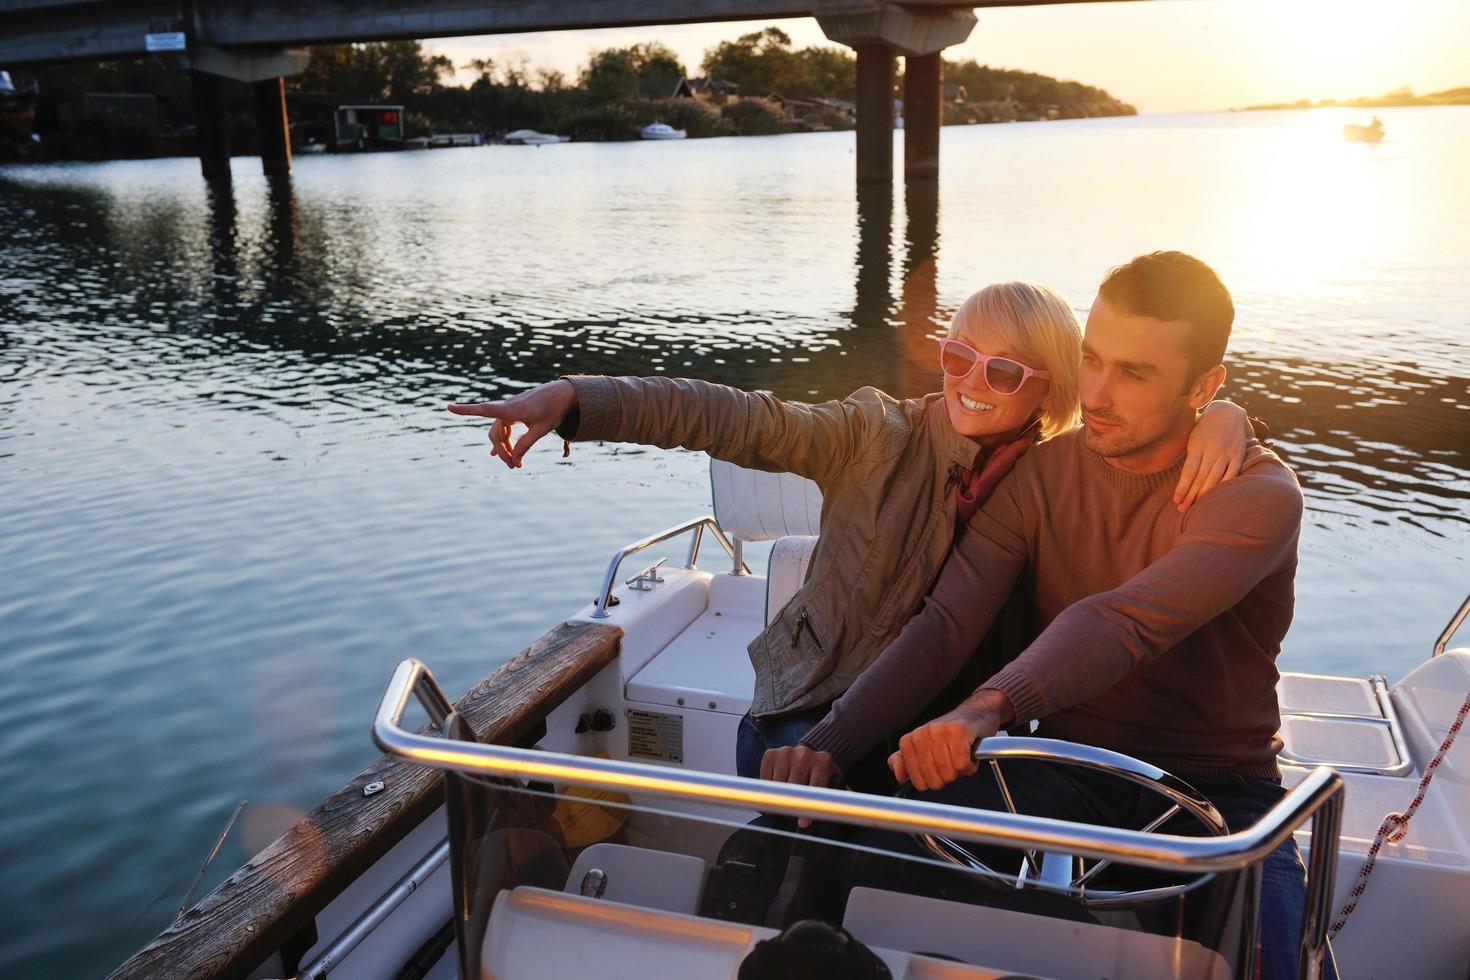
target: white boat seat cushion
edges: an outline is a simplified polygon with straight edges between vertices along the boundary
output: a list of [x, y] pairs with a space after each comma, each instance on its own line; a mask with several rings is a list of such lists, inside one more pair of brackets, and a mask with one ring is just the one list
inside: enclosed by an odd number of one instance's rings
[[568, 893], [579, 894], [585, 876], [594, 869], [604, 872], [605, 889], [601, 897], [607, 900], [677, 913], [696, 914], [703, 891], [708, 866], [705, 860], [695, 856], [606, 842], [590, 845], [579, 855], [563, 890]]
[[744, 468], [722, 460], [711, 459], [711, 480], [714, 514], [721, 528], [734, 537], [750, 542], [770, 540], [789, 535], [816, 535], [819, 531], [822, 496], [815, 482], [791, 473], [762, 471]]
[[805, 581], [812, 554], [818, 539], [814, 536], [782, 536], [773, 545], [770, 554], [767, 573], [765, 619], [766, 624], [770, 624], [800, 588]]

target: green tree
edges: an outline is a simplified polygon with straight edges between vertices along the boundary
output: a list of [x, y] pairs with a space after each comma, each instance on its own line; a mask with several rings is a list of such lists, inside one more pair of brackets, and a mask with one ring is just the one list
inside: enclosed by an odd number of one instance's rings
[[581, 73], [579, 83], [589, 101], [595, 104], [607, 104], [634, 98], [638, 92], [639, 73], [629, 49], [607, 49], [593, 53], [586, 68]]
[[671, 76], [682, 78], [686, 76], [686, 70], [675, 53], [661, 42], [654, 41], [636, 44], [627, 49], [635, 71], [642, 78], [661, 76]]
[[292, 89], [307, 91], [327, 91], [364, 99], [401, 102], [431, 97], [442, 88], [441, 77], [453, 71], [453, 62], [441, 55], [427, 55], [418, 41], [391, 41], [316, 47], [312, 49], [312, 60], [306, 72], [287, 81]]
[[762, 96], [777, 93], [790, 98], [851, 98], [855, 91], [855, 57], [845, 49], [822, 46], [793, 50], [791, 38], [779, 28], [770, 27], [746, 34], [733, 41], [724, 41], [707, 50], [701, 67], [708, 77], [737, 83], [743, 96]]
[[792, 85], [788, 94], [793, 98], [836, 98], [848, 100], [855, 98], [856, 86], [856, 58], [847, 48], [810, 46], [798, 52], [798, 62], [802, 70], [800, 78]]
[[763, 96], [780, 90], [780, 84], [789, 75], [793, 56], [790, 36], [777, 27], [768, 27], [763, 30], [742, 35], [734, 41], [722, 41], [706, 51], [702, 64], [706, 76], [732, 82], [738, 85], [743, 96]]

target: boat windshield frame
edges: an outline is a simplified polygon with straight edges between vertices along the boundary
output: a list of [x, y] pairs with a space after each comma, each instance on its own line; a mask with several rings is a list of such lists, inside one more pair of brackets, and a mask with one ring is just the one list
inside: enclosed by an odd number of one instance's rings
[[[1237, 871], [1261, 861], [1310, 819], [1313, 841], [1337, 841], [1341, 824], [1345, 785], [1340, 775], [1324, 765], [1313, 769], [1253, 826], [1224, 836], [1191, 837], [1074, 823], [1050, 818], [760, 780], [710, 772], [490, 744], [402, 728], [401, 722], [411, 699], [417, 698], [434, 724], [444, 731], [454, 708], [424, 663], [409, 657], [398, 664], [377, 708], [372, 738], [384, 752], [423, 765], [457, 773], [548, 782], [568, 787], [638, 794], [689, 803], [713, 804], [911, 834], [939, 834], [980, 844], [1058, 852], [1164, 870], [1183, 870], [1195, 873]], [[1337, 848], [1313, 846], [1310, 851], [1300, 976], [1318, 976], [1324, 958]]]

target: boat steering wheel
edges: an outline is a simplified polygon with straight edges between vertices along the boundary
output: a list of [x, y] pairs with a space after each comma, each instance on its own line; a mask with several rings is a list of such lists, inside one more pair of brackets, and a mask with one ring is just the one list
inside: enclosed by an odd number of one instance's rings
[[[1159, 768], [1132, 757], [1098, 747], [1052, 739], [1002, 736], [983, 739], [972, 752], [975, 762], [988, 765], [1009, 813], [1018, 813], [1000, 767], [1001, 760], [1026, 760], [1074, 766], [1099, 772], [1130, 782], [1165, 798], [1171, 805], [1140, 830], [1152, 832], [1182, 812], [1191, 816], [1204, 828], [1206, 837], [1229, 834], [1225, 822], [1213, 804], [1191, 785]], [[1113, 862], [1101, 859], [1088, 865], [1081, 857], [1027, 850], [1018, 875], [1001, 874], [984, 863], [964, 844], [938, 834], [917, 834], [913, 839], [930, 854], [978, 874], [977, 881], [1011, 882], [1015, 889], [1034, 888], [1067, 892], [1089, 908], [1106, 909], [1177, 894], [1192, 887], [1193, 883], [1128, 890], [1088, 890], [1087, 885]]]

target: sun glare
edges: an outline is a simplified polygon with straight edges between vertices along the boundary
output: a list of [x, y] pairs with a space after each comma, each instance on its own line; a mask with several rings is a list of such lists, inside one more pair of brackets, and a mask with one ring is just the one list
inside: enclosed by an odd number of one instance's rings
[[1269, 58], [1276, 72], [1294, 81], [1301, 95], [1316, 99], [1380, 93], [1359, 90], [1367, 81], [1373, 67], [1380, 65], [1386, 56], [1382, 5], [1360, 0], [1297, 0], [1273, 4], [1260, 26], [1261, 36], [1271, 41]]
[[1347, 282], [1355, 281], [1387, 242], [1399, 240], [1411, 231], [1412, 188], [1385, 188], [1380, 174], [1388, 148], [1345, 141], [1343, 123], [1366, 121], [1371, 113], [1345, 109], [1320, 109], [1298, 114], [1287, 124], [1259, 131], [1257, 150], [1243, 165], [1235, 185], [1241, 197], [1237, 208], [1230, 209], [1230, 238], [1238, 255], [1247, 255], [1262, 280], [1275, 281], [1293, 295], [1304, 297], [1340, 292]]

